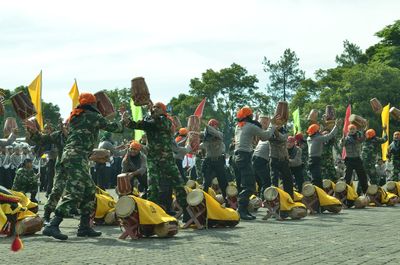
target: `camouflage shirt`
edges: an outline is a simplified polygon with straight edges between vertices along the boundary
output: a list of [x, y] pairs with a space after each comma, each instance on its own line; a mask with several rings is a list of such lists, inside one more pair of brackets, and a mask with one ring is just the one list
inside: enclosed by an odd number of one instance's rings
[[370, 162], [374, 164], [375, 164], [376, 157], [379, 152], [379, 148], [381, 144], [385, 143], [388, 140], [386, 135], [385, 134], [383, 138], [378, 137], [374, 137], [370, 139], [366, 139], [363, 143], [362, 148], [362, 158], [364, 162]]
[[58, 159], [61, 159], [65, 142], [67, 137], [64, 134], [61, 130], [59, 130], [49, 134], [42, 134], [38, 132], [30, 136], [30, 140], [36, 144], [37, 145], [42, 146], [42, 145], [50, 143], [55, 145], [57, 150], [57, 155]]

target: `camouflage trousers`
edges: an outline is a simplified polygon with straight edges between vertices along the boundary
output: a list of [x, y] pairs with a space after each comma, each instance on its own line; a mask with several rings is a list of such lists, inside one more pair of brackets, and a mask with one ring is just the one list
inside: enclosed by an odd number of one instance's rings
[[174, 160], [171, 156], [171, 160], [158, 160], [148, 159], [149, 188], [148, 189], [149, 194], [148, 197], [149, 200], [154, 202], [163, 207], [167, 212], [171, 212], [172, 202], [172, 196], [173, 190], [175, 190], [176, 196], [177, 201], [181, 207], [185, 209], [187, 205], [186, 198], [186, 193], [182, 179], [180, 177], [179, 172]]
[[76, 155], [69, 155], [64, 153], [61, 163], [61, 167], [63, 167], [66, 179], [65, 190], [66, 196], [64, 196], [60, 205], [56, 208], [55, 213], [58, 216], [67, 216], [72, 209], [80, 209], [82, 215], [91, 215], [95, 209], [95, 193], [96, 187], [91, 177], [89, 169], [89, 162], [86, 156], [84, 157]]
[[61, 198], [65, 188], [67, 179], [67, 175], [64, 168], [58, 160], [57, 161], [55, 167], [56, 174], [55, 175], [54, 180], [54, 184], [50, 194], [47, 202], [44, 206], [44, 210], [50, 213], [55, 211], [53, 210], [55, 210], [60, 199]]
[[399, 181], [400, 179], [400, 160], [394, 159], [393, 162], [393, 173], [392, 180], [395, 181]]
[[364, 167], [370, 182], [370, 184], [372, 184], [379, 185], [380, 181], [379, 177], [378, 177], [374, 163], [370, 162], [364, 160]]
[[35, 178], [27, 176], [18, 175], [14, 180], [14, 185], [13, 183], [12, 190], [13, 190], [25, 193], [36, 193], [38, 190], [38, 184]]

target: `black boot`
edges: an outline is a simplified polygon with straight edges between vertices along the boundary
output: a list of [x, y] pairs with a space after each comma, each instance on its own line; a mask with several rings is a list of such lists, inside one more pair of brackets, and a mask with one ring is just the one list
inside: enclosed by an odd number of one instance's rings
[[60, 228], [59, 230], [59, 225], [63, 220], [63, 218], [58, 216], [54, 216], [54, 218], [50, 221], [49, 225], [46, 226], [43, 231], [43, 235], [50, 236], [60, 240], [67, 240], [68, 238], [68, 236], [61, 233]]
[[256, 216], [251, 213], [247, 210], [247, 215], [249, 215], [253, 220], [256, 219]]
[[77, 234], [77, 236], [82, 237], [87, 237], [85, 236], [92, 237], [98, 237], [102, 235], [102, 233], [94, 230], [94, 229], [90, 227], [90, 216], [88, 215], [81, 215], [80, 223], [79, 226]]
[[47, 225], [45, 226], [49, 225], [50, 221], [50, 216], [52, 211], [48, 210], [50, 209], [46, 209], [45, 208], [43, 217], [44, 221], [44, 225]]
[[37, 199], [36, 201], [36, 196], [37, 192], [33, 192], [32, 191], [30, 200], [35, 203], [38, 203]]
[[238, 210], [239, 216], [240, 214], [240, 219], [245, 220], [252, 220], [256, 219], [254, 217], [249, 215], [247, 209], [245, 207], [241, 206], [239, 206], [237, 212]]

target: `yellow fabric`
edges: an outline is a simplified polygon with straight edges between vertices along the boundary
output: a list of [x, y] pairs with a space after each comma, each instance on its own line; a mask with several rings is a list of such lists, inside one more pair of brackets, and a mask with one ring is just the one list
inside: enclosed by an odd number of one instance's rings
[[18, 214], [18, 218], [16, 219], [21, 220], [27, 217], [34, 217], [38, 215], [34, 213], [29, 210], [24, 210], [26, 211], [20, 211]]
[[207, 193], [203, 192], [205, 197], [206, 203], [207, 213], [207, 217], [208, 219], [224, 221], [239, 221], [240, 218], [238, 213], [233, 209], [224, 207], [210, 195]]
[[23, 208], [22, 208], [21, 204], [18, 203], [18, 205], [13, 211], [10, 204], [8, 203], [3, 203], [1, 204], [0, 205], [0, 231], [2, 230], [4, 226], [7, 222], [7, 218], [6, 216], [7, 214], [12, 215], [17, 213], [22, 209], [26, 210]]
[[2, 209], [2, 207], [0, 207], [0, 230], [1, 232], [3, 228], [7, 222], [7, 218], [5, 214]]
[[296, 191], [294, 191], [294, 201], [297, 202], [301, 202], [301, 200], [302, 200], [304, 196], [300, 193]]
[[41, 102], [42, 82], [42, 70], [40, 73], [32, 82], [28, 87], [29, 95], [30, 93], [31, 100], [36, 109], [37, 115], [36, 114], [36, 119], [39, 125], [41, 130], [43, 130], [43, 125], [42, 106]]
[[386, 134], [388, 138], [388, 141], [381, 145], [382, 155], [383, 162], [387, 160], [387, 152], [389, 144], [389, 115], [390, 103], [383, 108], [381, 115], [382, 122], [382, 126], [386, 126]]
[[339, 205], [341, 205], [341, 202], [336, 198], [327, 194], [325, 191], [318, 187], [314, 185], [314, 186], [316, 190], [320, 205], [321, 206]]
[[38, 204], [31, 201], [24, 193], [15, 191], [14, 190], [10, 190], [10, 191], [13, 195], [18, 197], [19, 199], [19, 203], [23, 206], [21, 207], [25, 207], [29, 209], [30, 209], [38, 207]]
[[283, 211], [289, 211], [293, 209], [291, 208], [297, 207], [301, 207], [306, 208], [306, 207], [303, 203], [299, 202], [294, 202], [293, 200], [288, 193], [283, 190], [279, 188], [276, 188], [279, 194], [280, 204], [280, 210]]
[[356, 191], [352, 186], [348, 185], [347, 186], [347, 194], [346, 199], [348, 200], [355, 201], [358, 197], [358, 195]]
[[388, 192], [387, 192], [380, 187], [378, 188], [381, 193], [381, 203], [383, 204], [387, 204], [389, 201], [390, 200], [397, 197], [398, 196], [392, 193]]
[[397, 192], [398, 194], [396, 195], [400, 195], [400, 181], [395, 182], [396, 184]]
[[113, 197], [112, 197], [108, 194], [95, 194], [96, 198], [96, 207], [95, 218], [104, 218], [105, 215], [111, 210], [115, 208], [116, 201], [115, 201]]
[[176, 218], [173, 217], [167, 214], [161, 207], [154, 203], [150, 201], [131, 195], [128, 195], [135, 200], [139, 213], [139, 223], [142, 225], [155, 225], [166, 222], [177, 222]]
[[69, 92], [69, 97], [71, 98], [72, 102], [72, 109], [76, 108], [79, 104], [79, 92], [76, 80], [75, 81], [72, 87]]

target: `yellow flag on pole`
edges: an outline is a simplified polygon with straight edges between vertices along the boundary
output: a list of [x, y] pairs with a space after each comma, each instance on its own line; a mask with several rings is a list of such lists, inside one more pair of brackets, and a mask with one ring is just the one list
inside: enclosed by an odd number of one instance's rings
[[387, 152], [389, 144], [389, 115], [390, 103], [383, 108], [381, 115], [382, 121], [382, 126], [386, 126], [386, 134], [388, 138], [388, 141], [381, 145], [382, 155], [382, 160], [385, 161], [386, 161], [387, 157]]
[[43, 125], [42, 106], [41, 100], [42, 84], [42, 71], [40, 71], [40, 73], [32, 82], [28, 87], [29, 95], [30, 93], [31, 100], [36, 109], [37, 112], [36, 119], [42, 131], [43, 129]]
[[71, 98], [72, 102], [72, 109], [73, 109], [78, 106], [79, 102], [79, 92], [76, 80], [75, 78], [75, 81], [70, 91], [69, 92], [69, 97]]

